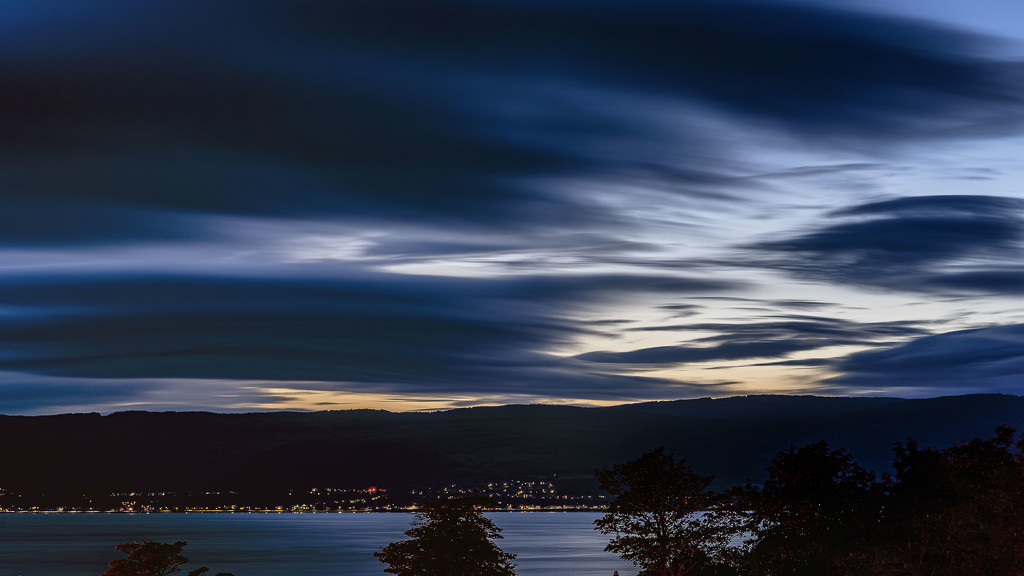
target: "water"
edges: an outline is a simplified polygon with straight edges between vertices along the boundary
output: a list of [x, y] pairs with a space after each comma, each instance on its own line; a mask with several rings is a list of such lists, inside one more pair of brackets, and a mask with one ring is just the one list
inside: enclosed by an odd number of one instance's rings
[[[372, 553], [393, 541], [404, 539], [403, 532], [408, 529], [412, 514], [198, 514], [7, 514], [0, 514], [0, 576], [100, 576], [109, 560], [126, 556], [113, 548], [118, 543], [149, 539], [163, 542], [188, 541], [184, 554], [192, 561], [183, 568], [209, 567], [211, 575], [222, 571], [241, 576], [387, 576]], [[603, 550], [608, 538], [593, 530], [596, 513], [529, 512], [487, 514], [503, 531], [498, 544], [507, 552], [517, 554], [517, 573], [523, 576], [549, 576], [569, 574], [576, 576], [611, 576], [616, 569], [623, 576], [635, 574], [638, 569]]]

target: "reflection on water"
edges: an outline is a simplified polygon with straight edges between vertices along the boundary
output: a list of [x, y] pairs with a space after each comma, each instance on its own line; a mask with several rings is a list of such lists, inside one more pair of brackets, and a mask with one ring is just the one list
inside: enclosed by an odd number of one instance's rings
[[[99, 576], [109, 560], [124, 556], [113, 547], [120, 542], [149, 539], [166, 542], [188, 541], [185, 556], [191, 559], [189, 567], [208, 566], [212, 573], [225, 570], [240, 576], [280, 576], [285, 573], [306, 576], [384, 576], [383, 567], [371, 554], [390, 542], [402, 539], [413, 517], [409, 514], [317, 514], [0, 514], [0, 576]], [[581, 576], [610, 576], [616, 569], [623, 576], [637, 573], [635, 567], [602, 550], [608, 538], [593, 530], [594, 513], [530, 513], [488, 513], [503, 532], [504, 539], [497, 542], [505, 551], [517, 554], [517, 573], [523, 576], [570, 574]]]

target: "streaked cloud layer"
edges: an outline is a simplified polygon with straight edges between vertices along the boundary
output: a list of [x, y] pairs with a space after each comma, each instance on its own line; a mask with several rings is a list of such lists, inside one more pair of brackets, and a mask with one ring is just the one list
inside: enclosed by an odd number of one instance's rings
[[908, 1], [899, 13], [855, 11], [840, 2], [490, 1], [122, 2], [79, 3], [51, 0], [7, 8], [0, 35], [0, 311], [0, 414], [128, 408], [233, 410], [370, 406], [415, 409], [514, 401], [595, 403], [764, 392], [933, 396], [951, 391], [1012, 391], [1023, 375], [1011, 352], [1024, 317], [1014, 304], [1024, 288], [1024, 171], [1018, 165], [1024, 122], [1023, 28], [963, 28], [953, 9], [920, 15]]

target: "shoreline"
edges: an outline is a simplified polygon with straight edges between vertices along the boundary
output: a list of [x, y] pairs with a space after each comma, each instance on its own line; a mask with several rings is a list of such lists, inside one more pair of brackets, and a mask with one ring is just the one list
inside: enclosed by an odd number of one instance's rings
[[[324, 515], [335, 514], [390, 514], [395, 513], [406, 514], [419, 512], [420, 507], [408, 507], [410, 508], [351, 510], [287, 510], [267, 509], [245, 510], [197, 509], [176, 511], [168, 510], [137, 511], [121, 510], [0, 510], [0, 515], [77, 515], [84, 514], [93, 515], [98, 514], [121, 515], [222, 514], [299, 514], [311, 515], [318, 514]], [[571, 508], [525, 508], [519, 509], [497, 508], [483, 508], [484, 512], [528, 513], [537, 512], [559, 512], [563, 513], [578, 512], [603, 513], [605, 509]]]

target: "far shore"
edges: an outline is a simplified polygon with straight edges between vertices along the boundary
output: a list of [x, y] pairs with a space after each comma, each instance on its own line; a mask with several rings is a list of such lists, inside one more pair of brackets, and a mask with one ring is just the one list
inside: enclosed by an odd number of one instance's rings
[[[266, 509], [238, 510], [206, 509], [137, 511], [123, 510], [0, 510], [0, 514], [21, 514], [36, 515], [59, 514], [108, 514], [131, 515], [172, 514], [379, 514], [402, 513], [417, 513], [421, 507], [408, 507], [406, 508], [351, 510], [288, 510]], [[485, 508], [484, 512], [522, 513], [546, 512], [551, 513], [582, 512], [599, 513], [605, 510], [596, 508]]]

